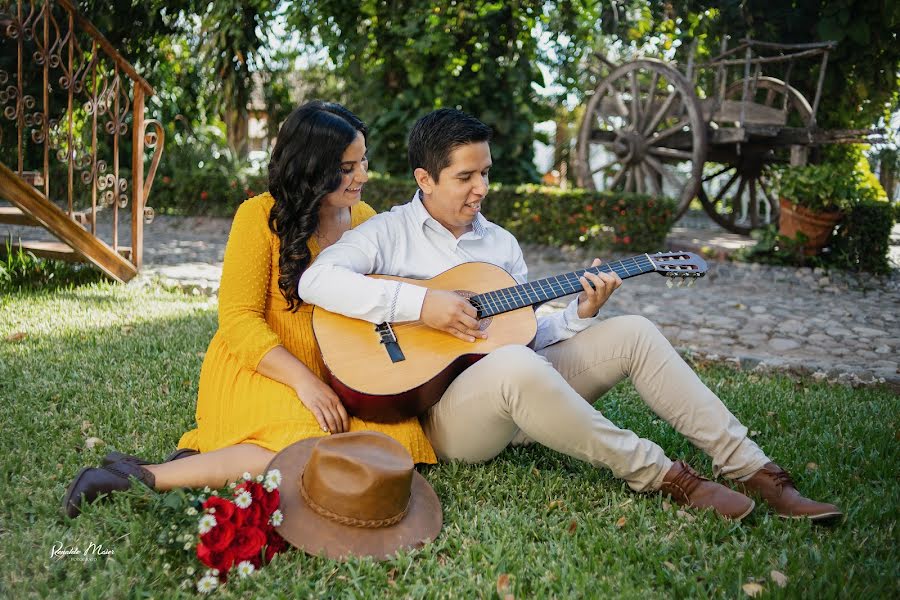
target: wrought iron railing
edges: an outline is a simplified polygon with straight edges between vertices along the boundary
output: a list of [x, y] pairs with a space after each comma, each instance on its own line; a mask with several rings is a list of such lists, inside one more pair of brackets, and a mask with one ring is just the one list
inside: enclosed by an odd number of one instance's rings
[[154, 94], [153, 88], [78, 11], [71, 0], [0, 2], [0, 160], [36, 187], [97, 237], [98, 213], [109, 210], [112, 224], [106, 241], [115, 251], [120, 249], [119, 211], [131, 207], [130, 259], [137, 269], [142, 265], [143, 225], [153, 220], [153, 210], [146, 204], [163, 148], [164, 128], [158, 120], [144, 118], [145, 100]]

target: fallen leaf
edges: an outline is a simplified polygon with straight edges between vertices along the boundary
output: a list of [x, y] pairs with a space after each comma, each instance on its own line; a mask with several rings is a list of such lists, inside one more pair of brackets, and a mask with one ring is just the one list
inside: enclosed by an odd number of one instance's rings
[[27, 333], [19, 331], [21, 332], [16, 332], [11, 334], [6, 337], [6, 342], [17, 342], [22, 340], [27, 337]]
[[669, 570], [672, 571], [676, 571], [676, 569], [675, 565], [668, 561], [664, 561], [663, 565]]
[[86, 434], [93, 426], [91, 422], [86, 420], [83, 420], [81, 427], [82, 434]]
[[437, 557], [438, 562], [441, 567], [442, 565], [442, 567], [446, 565], [448, 561], [447, 556], [444, 554], [439, 554]]
[[624, 527], [627, 522], [627, 518], [623, 516], [617, 520], [616, 525], [617, 528], [621, 528]]
[[202, 359], [205, 358], [206, 352], [204, 351], [200, 352], [198, 352], [197, 351], [196, 356]]
[[163, 383], [160, 389], [163, 395], [169, 395], [169, 388], [167, 383]]
[[121, 328], [121, 332], [125, 334], [130, 334], [133, 329], [133, 327], [129, 325], [126, 325]]
[[95, 437], [88, 437], [85, 441], [85, 449], [92, 449], [96, 446], [106, 444], [102, 439]]
[[498, 576], [496, 584], [496, 589], [498, 594], [501, 598], [505, 598], [509, 592], [510, 588], [510, 578], [508, 574], [503, 573]]
[[570, 523], [568, 529], [568, 533], [573, 535], [577, 528], [578, 524], [577, 525], [577, 520], [573, 519]]
[[667, 511], [671, 509], [671, 505], [669, 502], [663, 501], [662, 504], [662, 508]]
[[806, 466], [807, 471], [814, 471], [818, 469], [818, 465], [817, 464], [813, 462], [809, 462]]
[[754, 582], [750, 582], [743, 585], [742, 589], [747, 595], [751, 597], [755, 597], [761, 594], [764, 590], [763, 586]]
[[689, 513], [683, 510], [678, 510], [676, 513], [677, 516], [684, 518], [689, 521], [694, 521], [695, 517]]
[[536, 476], [540, 476], [540, 472], [536, 467], [532, 467], [532, 474]]
[[773, 569], [770, 573], [770, 577], [778, 586], [782, 588], [786, 587], [788, 580], [787, 576], [781, 572]]
[[387, 583], [392, 586], [396, 585], [395, 577], [397, 573], [397, 569], [396, 568], [392, 568], [388, 573], [387, 575], [388, 579]]
[[549, 502], [547, 506], [547, 510], [560, 509], [564, 508], [564, 502], [561, 500], [557, 499]]

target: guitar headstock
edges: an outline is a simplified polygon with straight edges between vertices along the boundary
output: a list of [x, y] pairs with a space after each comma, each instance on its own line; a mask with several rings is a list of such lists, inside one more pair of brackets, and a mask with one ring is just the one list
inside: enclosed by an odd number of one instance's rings
[[703, 258], [693, 252], [676, 252], [671, 251], [649, 254], [648, 256], [656, 272], [669, 278], [667, 284], [670, 288], [674, 284], [679, 286], [686, 282], [688, 286], [692, 285], [695, 279], [703, 277], [707, 270], [707, 263]]

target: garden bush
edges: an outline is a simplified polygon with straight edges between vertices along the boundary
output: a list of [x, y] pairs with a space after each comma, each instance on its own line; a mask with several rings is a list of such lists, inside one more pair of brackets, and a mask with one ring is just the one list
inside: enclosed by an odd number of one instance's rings
[[[636, 252], [662, 250], [666, 238], [674, 222], [676, 203], [673, 199], [621, 192], [594, 192], [580, 189], [568, 190], [528, 184], [516, 186], [495, 184], [491, 186], [491, 190], [483, 209], [485, 217], [509, 230], [522, 242], [544, 244], [556, 246], [569, 245]], [[380, 213], [411, 199], [417, 186], [411, 181], [373, 175], [364, 191], [364, 200]]]
[[267, 187], [267, 175], [264, 167], [258, 168], [247, 165], [245, 161], [237, 161], [228, 150], [208, 150], [199, 145], [184, 143], [167, 146], [155, 177], [148, 203], [158, 214], [187, 215], [233, 216], [238, 206], [247, 198], [265, 191]]

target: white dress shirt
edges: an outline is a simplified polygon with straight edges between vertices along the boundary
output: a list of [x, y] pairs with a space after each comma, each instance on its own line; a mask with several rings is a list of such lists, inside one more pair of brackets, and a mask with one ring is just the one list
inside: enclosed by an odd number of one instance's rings
[[[409, 203], [392, 208], [390, 212], [378, 214], [343, 235], [339, 241], [323, 250], [303, 274], [297, 289], [303, 301], [337, 313], [375, 323], [419, 320], [427, 288], [413, 284], [367, 278], [364, 274], [383, 274], [419, 279], [428, 279], [465, 262], [487, 262], [505, 269], [520, 284], [527, 282], [527, 269], [520, 246], [512, 234], [478, 214], [471, 230], [457, 238], [428, 213], [418, 192]], [[570, 337], [592, 324], [596, 318], [581, 319], [577, 316], [577, 297], [562, 311], [539, 318], [535, 344], [536, 350]]]

